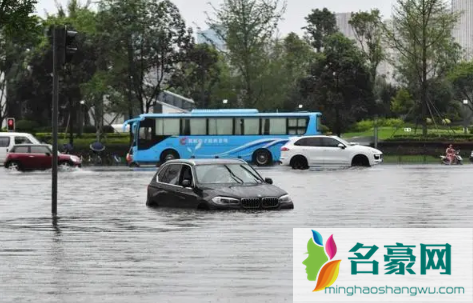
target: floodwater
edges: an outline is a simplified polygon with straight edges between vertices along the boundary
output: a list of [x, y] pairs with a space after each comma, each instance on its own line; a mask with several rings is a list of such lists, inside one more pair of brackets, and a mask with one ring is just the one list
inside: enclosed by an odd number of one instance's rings
[[205, 212], [189, 210], [155, 209], [145, 207], [146, 187], [154, 171], [102, 170], [85, 169], [59, 173], [58, 221], [53, 224], [51, 217], [50, 172], [14, 173], [0, 169], [0, 302], [255, 302], [279, 302], [292, 301], [292, 228], [304, 227], [473, 227], [473, 211], [471, 177], [473, 173], [473, 165], [457, 166], [426, 165], [414, 166], [382, 165], [374, 168], [325, 171], [294, 171], [277, 167], [259, 170], [263, 176], [273, 178], [274, 182], [289, 192], [295, 202], [295, 210], [264, 212]]

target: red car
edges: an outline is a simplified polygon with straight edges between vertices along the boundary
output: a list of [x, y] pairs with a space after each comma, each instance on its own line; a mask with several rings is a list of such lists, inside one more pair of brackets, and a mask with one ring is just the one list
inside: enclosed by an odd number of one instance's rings
[[[14, 146], [7, 155], [6, 159], [4, 163], [5, 168], [14, 169], [22, 171], [35, 170], [44, 170], [52, 168], [52, 150], [50, 145], [42, 144], [20, 144]], [[58, 153], [58, 166], [75, 167], [81, 167], [81, 159], [77, 156]]]

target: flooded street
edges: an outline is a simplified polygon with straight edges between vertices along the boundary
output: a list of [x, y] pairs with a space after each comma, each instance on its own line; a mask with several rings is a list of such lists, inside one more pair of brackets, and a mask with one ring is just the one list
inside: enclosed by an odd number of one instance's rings
[[155, 209], [145, 207], [147, 185], [153, 175], [154, 171], [102, 170], [85, 169], [59, 173], [58, 219], [54, 227], [51, 217], [51, 172], [25, 173], [11, 173], [0, 168], [0, 302], [265, 302], [292, 302], [292, 228], [304, 227], [473, 227], [473, 207], [471, 179], [473, 174], [473, 165], [451, 167], [438, 165], [400, 166], [383, 165], [369, 169], [355, 169], [332, 171], [294, 171], [277, 167], [259, 170], [263, 177], [269, 177], [292, 196], [295, 206], [294, 210], [266, 212], [206, 212], [189, 210]]

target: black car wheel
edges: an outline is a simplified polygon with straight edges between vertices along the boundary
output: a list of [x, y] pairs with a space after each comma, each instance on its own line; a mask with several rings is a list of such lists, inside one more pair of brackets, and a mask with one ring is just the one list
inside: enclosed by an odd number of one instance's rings
[[270, 152], [266, 149], [260, 149], [256, 151], [255, 150], [254, 157], [253, 155], [254, 160], [258, 166], [267, 166], [271, 164], [272, 160], [272, 156]]
[[58, 163], [58, 166], [64, 169], [67, 169], [73, 166], [70, 162], [66, 161], [62, 161]]
[[12, 162], [7, 163], [5, 167], [8, 169], [15, 171], [21, 171], [21, 166], [19, 162], [15, 161], [10, 161]]

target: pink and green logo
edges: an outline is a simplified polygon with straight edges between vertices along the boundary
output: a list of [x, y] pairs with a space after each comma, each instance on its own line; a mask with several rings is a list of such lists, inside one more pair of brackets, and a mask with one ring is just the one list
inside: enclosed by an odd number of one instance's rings
[[316, 285], [314, 291], [319, 291], [331, 286], [335, 282], [338, 277], [340, 264], [341, 260], [332, 260], [337, 252], [337, 248], [332, 234], [327, 240], [324, 248], [322, 235], [316, 231], [312, 230], [313, 237], [308, 240], [307, 247], [307, 252], [308, 256], [302, 263], [306, 266], [307, 278], [310, 281], [316, 281]]

